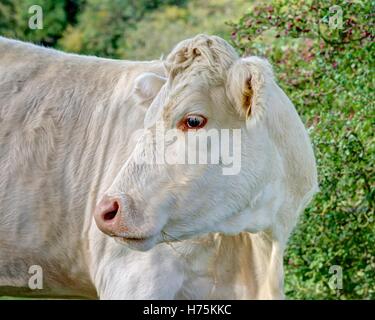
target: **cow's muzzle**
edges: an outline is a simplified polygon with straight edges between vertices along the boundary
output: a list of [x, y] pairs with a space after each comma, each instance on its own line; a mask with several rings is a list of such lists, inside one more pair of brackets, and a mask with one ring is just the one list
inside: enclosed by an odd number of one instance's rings
[[101, 200], [96, 207], [94, 215], [95, 221], [99, 229], [104, 233], [111, 236], [117, 236], [121, 233], [125, 231], [126, 227], [124, 226], [124, 222], [122, 218], [121, 211], [121, 200], [115, 197], [104, 196]]
[[136, 222], [134, 209], [131, 208], [132, 200], [128, 195], [116, 196], [112, 196], [104, 195], [95, 208], [94, 217], [97, 227], [104, 233], [114, 238], [118, 242], [126, 245], [132, 248], [143, 251], [151, 248], [157, 241], [157, 234], [150, 232], [149, 228], [141, 221]]

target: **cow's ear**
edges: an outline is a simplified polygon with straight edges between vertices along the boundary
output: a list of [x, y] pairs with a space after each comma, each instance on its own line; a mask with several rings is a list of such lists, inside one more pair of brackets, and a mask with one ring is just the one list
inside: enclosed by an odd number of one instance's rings
[[166, 81], [166, 78], [156, 74], [147, 72], [140, 75], [136, 78], [134, 88], [134, 93], [140, 101], [145, 102], [154, 99]]
[[272, 68], [267, 60], [257, 57], [239, 58], [229, 69], [227, 79], [226, 88], [228, 96], [239, 113], [246, 118], [247, 121], [256, 120], [260, 118], [265, 113], [265, 88], [267, 81], [273, 78]]

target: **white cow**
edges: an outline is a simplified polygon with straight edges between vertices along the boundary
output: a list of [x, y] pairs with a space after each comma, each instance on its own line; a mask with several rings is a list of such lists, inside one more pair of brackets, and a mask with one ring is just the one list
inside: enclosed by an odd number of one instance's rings
[[[283, 298], [283, 251], [299, 214], [317, 189], [317, 176], [314, 156], [308, 136], [292, 104], [273, 79], [272, 70], [266, 61], [255, 57], [239, 58], [231, 46], [219, 37], [200, 35], [179, 43], [165, 61], [143, 62], [119, 61], [66, 54], [17, 41], [0, 38], [0, 294], [13, 295], [80, 296], [107, 299], [226, 299]], [[233, 175], [224, 175], [222, 158], [217, 164], [180, 164], [144, 161], [147, 153], [154, 159], [160, 128], [176, 132], [176, 138], [165, 143], [168, 154], [178, 154], [187, 136], [197, 137], [208, 129], [240, 129], [241, 169]], [[43, 273], [43, 289], [30, 289], [30, 266], [40, 266]], [[218, 146], [213, 143], [207, 143], [208, 153]]]

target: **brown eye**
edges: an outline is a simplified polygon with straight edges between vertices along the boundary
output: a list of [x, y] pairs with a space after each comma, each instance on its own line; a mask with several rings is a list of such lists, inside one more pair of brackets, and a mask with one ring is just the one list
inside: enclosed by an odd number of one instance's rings
[[183, 130], [196, 129], [198, 129], [204, 127], [207, 122], [207, 119], [204, 117], [200, 115], [187, 115], [180, 123], [179, 128]]

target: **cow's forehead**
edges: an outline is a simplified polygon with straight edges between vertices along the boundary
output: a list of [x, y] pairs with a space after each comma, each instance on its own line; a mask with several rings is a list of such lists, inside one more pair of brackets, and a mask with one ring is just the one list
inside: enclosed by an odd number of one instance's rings
[[[187, 106], [191, 103], [197, 105], [206, 103], [209, 89], [207, 83], [201, 79], [197, 78], [190, 79], [181, 79], [181, 81], [172, 85], [167, 82], [162, 88], [151, 104], [146, 114], [144, 124], [145, 128], [151, 128], [156, 122], [162, 118], [165, 119], [170, 119], [176, 110]], [[199, 103], [201, 99], [203, 103]]]
[[190, 79], [185, 79], [174, 86], [167, 86], [166, 94], [165, 99], [165, 107], [164, 112], [169, 112], [173, 110], [176, 106], [187, 100], [199, 99], [203, 96], [209, 91], [209, 87], [206, 81], [204, 81], [197, 77]]

